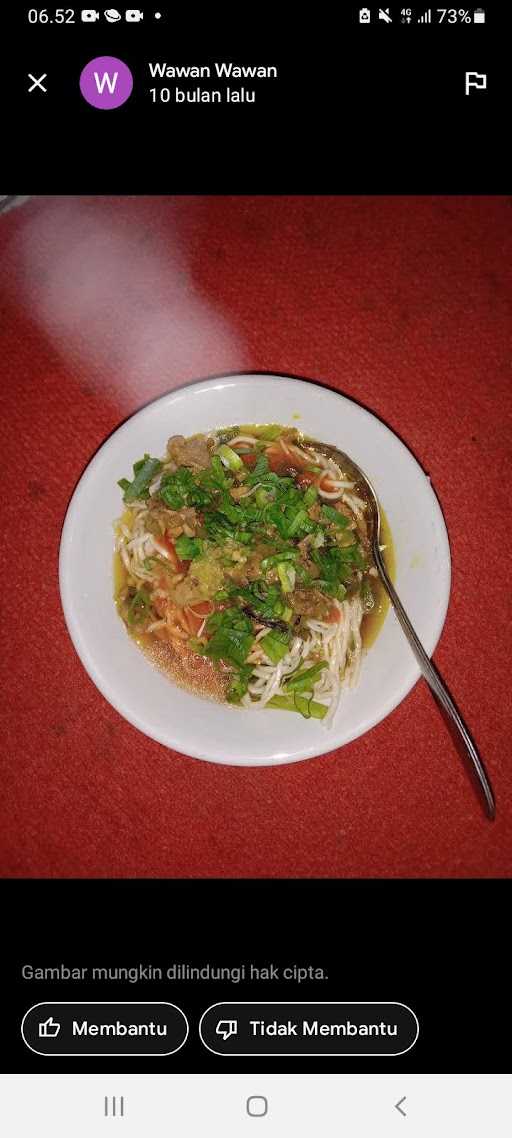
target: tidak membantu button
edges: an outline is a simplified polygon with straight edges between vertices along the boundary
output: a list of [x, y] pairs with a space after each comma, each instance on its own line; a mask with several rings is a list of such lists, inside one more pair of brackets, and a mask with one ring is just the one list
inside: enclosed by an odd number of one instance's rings
[[226, 1056], [355, 1055], [401, 1055], [413, 1047], [419, 1035], [418, 1020], [413, 1010], [403, 1003], [344, 1003], [340, 1002], [298, 1003], [270, 1003], [227, 1003], [211, 1005], [202, 1016], [199, 1029], [202, 1042], [213, 1053]]

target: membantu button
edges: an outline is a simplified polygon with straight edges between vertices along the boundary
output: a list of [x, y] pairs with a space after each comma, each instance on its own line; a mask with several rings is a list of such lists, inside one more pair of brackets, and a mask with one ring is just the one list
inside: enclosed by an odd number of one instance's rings
[[188, 1038], [189, 1026], [185, 1014], [176, 1005], [165, 1002], [143, 1003], [97, 1003], [53, 1002], [33, 1005], [24, 1016], [21, 1027], [21, 1034], [26, 1045], [37, 1054], [48, 1056], [168, 1056], [179, 1050]]

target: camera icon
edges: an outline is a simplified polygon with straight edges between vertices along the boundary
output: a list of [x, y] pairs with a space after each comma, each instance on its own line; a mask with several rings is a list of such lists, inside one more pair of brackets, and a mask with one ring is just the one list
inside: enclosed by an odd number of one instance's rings
[[125, 14], [125, 18], [127, 22], [137, 22], [143, 20], [143, 12], [140, 10], [126, 10]]
[[82, 22], [93, 22], [100, 19], [99, 11], [91, 10], [81, 10], [81, 18]]

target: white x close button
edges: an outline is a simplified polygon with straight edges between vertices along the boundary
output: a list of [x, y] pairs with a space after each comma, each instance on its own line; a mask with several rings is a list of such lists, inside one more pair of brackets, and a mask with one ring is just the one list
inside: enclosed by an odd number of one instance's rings
[[38, 79], [29, 72], [28, 77], [32, 81], [32, 85], [28, 89], [28, 93], [31, 93], [37, 89], [43, 92], [43, 93], [47, 93], [47, 88], [43, 85], [43, 81], [47, 78], [47, 73], [42, 74]]

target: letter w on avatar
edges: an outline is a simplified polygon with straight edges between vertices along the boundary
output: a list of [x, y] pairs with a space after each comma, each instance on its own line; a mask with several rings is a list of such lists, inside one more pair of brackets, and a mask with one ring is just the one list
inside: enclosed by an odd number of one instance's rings
[[114, 94], [116, 88], [118, 76], [118, 71], [114, 72], [113, 76], [111, 77], [108, 72], [104, 72], [101, 81], [98, 72], [95, 71], [94, 74], [95, 83], [99, 94], [102, 94], [106, 85], [110, 94]]

